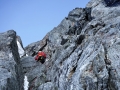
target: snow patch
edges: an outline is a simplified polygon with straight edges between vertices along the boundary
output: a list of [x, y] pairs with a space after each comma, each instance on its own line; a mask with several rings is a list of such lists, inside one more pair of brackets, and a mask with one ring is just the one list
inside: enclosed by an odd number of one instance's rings
[[24, 78], [24, 90], [28, 90], [29, 84], [27, 77], [26, 75]]
[[46, 58], [46, 61], [48, 61], [50, 60]]
[[24, 54], [25, 51], [23, 49], [21, 45], [17, 39], [18, 50], [20, 57], [21, 58]]
[[73, 90], [73, 85], [71, 85], [70, 88], [70, 90]]
[[25, 55], [28, 56], [28, 54]]
[[12, 53], [9, 53], [9, 57], [12, 58], [13, 57]]
[[81, 72], [88, 64], [87, 62], [86, 64], [82, 65], [80, 69]]

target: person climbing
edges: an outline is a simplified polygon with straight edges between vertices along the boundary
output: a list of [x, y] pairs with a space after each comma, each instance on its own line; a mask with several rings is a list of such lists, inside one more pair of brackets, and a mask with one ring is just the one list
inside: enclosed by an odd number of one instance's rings
[[41, 51], [39, 51], [36, 56], [35, 59], [38, 63], [39, 60], [42, 64], [45, 62], [46, 56], [45, 52]]

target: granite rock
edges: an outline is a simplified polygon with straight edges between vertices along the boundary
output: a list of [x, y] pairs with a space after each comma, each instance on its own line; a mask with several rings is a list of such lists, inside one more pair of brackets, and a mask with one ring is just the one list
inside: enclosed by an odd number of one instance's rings
[[[16, 36], [14, 31], [10, 31], [0, 34], [0, 45], [1, 43], [0, 49], [1, 69], [1, 73], [4, 73], [4, 77], [1, 78], [2, 81], [4, 79], [0, 84], [1, 88], [6, 88], [1, 90], [6, 90], [7, 87], [3, 87], [6, 85], [13, 90], [20, 90], [21, 84], [23, 77], [17, 79], [16, 76], [23, 75], [27, 76], [29, 84], [29, 90], [120, 90], [120, 52], [120, 4], [119, 0], [91, 0], [86, 6], [85, 8], [76, 8], [69, 12], [68, 16], [64, 18], [58, 26], [53, 28], [50, 32], [48, 32], [46, 36], [41, 40], [30, 44], [24, 49], [21, 44], [19, 45], [23, 48], [24, 54], [20, 57], [21, 53], [17, 50], [21, 48], [19, 47], [17, 48], [16, 40]], [[43, 51], [48, 55], [44, 64], [35, 61], [34, 58], [38, 51]], [[8, 82], [14, 82], [11, 85], [15, 84], [12, 88]], [[11, 69], [8, 72], [6, 68]], [[2, 60], [7, 60], [3, 63]], [[7, 56], [4, 54], [8, 54]], [[1, 68], [4, 66], [5, 68]], [[6, 64], [4, 64], [7, 63], [7, 67]]]

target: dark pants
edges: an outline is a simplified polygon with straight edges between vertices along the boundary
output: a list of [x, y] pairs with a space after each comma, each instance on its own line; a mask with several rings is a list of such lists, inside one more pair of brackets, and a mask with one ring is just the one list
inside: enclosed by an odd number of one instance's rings
[[43, 64], [45, 61], [45, 57], [41, 56], [38, 58], [38, 62], [39, 61]]

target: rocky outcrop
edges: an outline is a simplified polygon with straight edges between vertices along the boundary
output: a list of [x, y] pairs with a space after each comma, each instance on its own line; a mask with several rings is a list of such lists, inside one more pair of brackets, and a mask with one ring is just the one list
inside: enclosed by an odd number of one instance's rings
[[[120, 25], [120, 1], [118, 0], [92, 0], [87, 4], [86, 8], [76, 8], [69, 12], [68, 17], [66, 17], [62, 20], [60, 24], [51, 31], [41, 40], [31, 44], [26, 47], [25, 46], [25, 50], [24, 54], [19, 52], [22, 45], [23, 44], [18, 45], [18, 47], [19, 51], [11, 45], [12, 50], [11, 54], [12, 53], [14, 57], [18, 57], [16, 60], [16, 58], [12, 60], [13, 64], [12, 63], [13, 67], [15, 61], [17, 65], [17, 70], [20, 69], [20, 65], [22, 65], [22, 70], [24, 74], [27, 78], [29, 82], [29, 90], [120, 90], [120, 72], [119, 74], [120, 68]], [[38, 51], [42, 51], [46, 52], [47, 55], [46, 62], [43, 64], [34, 60], [34, 57]], [[13, 75], [20, 75], [20, 71], [15, 73], [14, 66], [12, 70], [11, 68], [11, 72], [14, 72]], [[17, 88], [21, 83], [20, 81], [16, 82], [16, 77], [14, 77], [15, 79], [14, 84], [15, 82]], [[0, 35], [9, 35], [9, 31], [5, 33]], [[6, 76], [6, 78], [10, 78], [9, 72], [6, 72], [8, 76]], [[4, 39], [8, 41], [7, 41], [3, 43], [8, 43], [9, 40], [6, 38]], [[22, 55], [20, 61], [19, 60], [19, 55]], [[5, 50], [10, 52], [10, 46], [9, 49]], [[15, 42], [10, 44], [12, 45], [17, 42], [13, 41]], [[12, 90], [20, 90], [18, 89], [9, 89]], [[0, 56], [4, 58], [6, 57], [4, 56]], [[4, 41], [5, 40], [3, 39], [0, 41]], [[5, 49], [3, 47], [2, 50], [4, 50]], [[18, 40], [19, 42], [20, 44], [20, 40]], [[16, 56], [16, 53], [13, 52], [17, 52]], [[0, 54], [3, 55], [5, 54]], [[29, 56], [24, 56], [27, 55]], [[3, 85], [2, 83], [1, 86]], [[16, 43], [15, 46], [16, 47]]]
[[[46, 39], [42, 39], [44, 40], [44, 45], [42, 46], [41, 47], [40, 42], [33, 43], [29, 45], [25, 48], [25, 51], [28, 52], [34, 53], [34, 51], [42, 50], [46, 52], [48, 56], [46, 61], [45, 64], [37, 63], [33, 61], [32, 60], [33, 58], [31, 57], [31, 62], [34, 62], [33, 66], [29, 66], [25, 67], [26, 70], [29, 67], [30, 71], [26, 72], [26, 74], [30, 83], [29, 87], [33, 90], [37, 89], [40, 90], [119, 90], [120, 88], [120, 82], [119, 65], [120, 61], [119, 58], [120, 54], [119, 52], [120, 44], [119, 46], [120, 36], [120, 7], [119, 0], [92, 0], [87, 4], [86, 8], [76, 8], [71, 11], [65, 19], [63, 19], [61, 23], [51, 31], [48, 33]], [[34, 54], [28, 54], [32, 56], [36, 56]], [[27, 60], [27, 56], [23, 61]], [[40, 48], [43, 47], [42, 49]]]
[[12, 30], [11, 30], [9, 31], [8, 31], [4, 33], [0, 33], [0, 90], [23, 90], [23, 76], [22, 69], [20, 61], [19, 52], [18, 54], [18, 49], [16, 41], [16, 32]]

